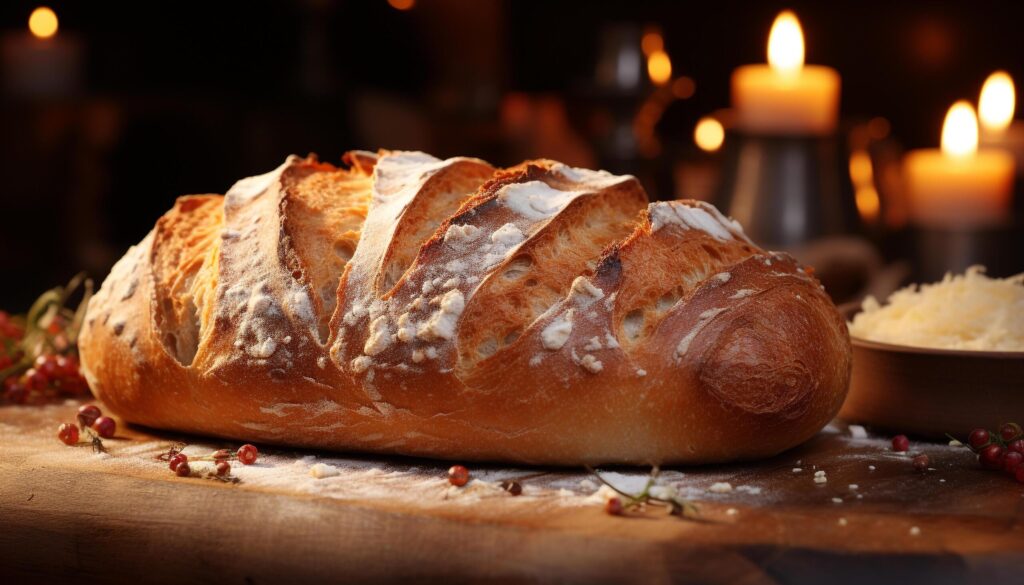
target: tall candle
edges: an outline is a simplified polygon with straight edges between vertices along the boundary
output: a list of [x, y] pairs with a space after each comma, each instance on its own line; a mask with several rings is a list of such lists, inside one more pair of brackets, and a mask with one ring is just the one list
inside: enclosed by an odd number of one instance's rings
[[951, 107], [946, 117], [942, 132], [941, 149], [926, 149], [911, 151], [904, 159], [904, 176], [911, 220], [918, 225], [945, 228], [972, 228], [998, 226], [1009, 219], [1015, 165], [1012, 155], [997, 149], [978, 149], [978, 122], [973, 108], [967, 101], [959, 101]]
[[7, 31], [0, 38], [0, 73], [5, 91], [13, 95], [24, 96], [48, 96], [63, 95], [74, 92], [79, 84], [82, 48], [77, 40], [66, 35], [58, 36], [59, 22], [55, 13], [47, 7], [39, 7], [32, 12], [29, 18], [27, 31]]
[[751, 133], [790, 135], [825, 135], [833, 132], [837, 124], [840, 88], [840, 76], [833, 68], [804, 64], [804, 41], [800, 23], [792, 12], [784, 11], [777, 16], [770, 32], [768, 46], [768, 64], [743, 65], [734, 71], [732, 77], [732, 102], [737, 114], [737, 127]]
[[1014, 120], [1015, 102], [1015, 87], [1012, 79], [1006, 72], [998, 71], [990, 75], [984, 83], [979, 100], [979, 119], [981, 128], [980, 143], [981, 147], [998, 148], [1005, 150], [1014, 156], [1018, 168], [1024, 168], [1024, 123]]

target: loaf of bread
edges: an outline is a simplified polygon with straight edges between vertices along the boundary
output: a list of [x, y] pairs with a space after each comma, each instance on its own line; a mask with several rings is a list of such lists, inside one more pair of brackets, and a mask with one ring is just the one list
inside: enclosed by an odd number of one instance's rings
[[805, 441], [836, 415], [847, 390], [852, 356], [845, 323], [815, 278], [788, 255], [763, 251], [746, 238], [740, 226], [707, 204], [692, 201], [650, 202], [637, 179], [540, 160], [501, 170], [472, 157], [440, 160], [421, 152], [349, 152], [343, 168], [292, 156], [271, 173], [238, 181], [225, 195], [182, 196], [145, 239], [120, 260], [90, 303], [80, 343], [83, 370], [95, 394], [115, 413], [131, 423], [259, 443], [432, 457], [463, 461], [486, 460], [542, 464], [656, 464], [717, 462], [770, 456]]

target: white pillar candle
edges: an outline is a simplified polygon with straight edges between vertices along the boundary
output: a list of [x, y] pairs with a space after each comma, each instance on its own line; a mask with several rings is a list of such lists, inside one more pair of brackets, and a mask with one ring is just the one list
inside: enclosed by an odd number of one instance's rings
[[803, 33], [798, 20], [792, 12], [784, 11], [776, 18], [769, 36], [768, 63], [742, 66], [736, 69], [732, 76], [732, 102], [737, 114], [737, 126], [744, 131], [765, 134], [796, 135], [825, 135], [833, 132], [837, 124], [841, 80], [836, 70], [823, 66], [805, 65]]

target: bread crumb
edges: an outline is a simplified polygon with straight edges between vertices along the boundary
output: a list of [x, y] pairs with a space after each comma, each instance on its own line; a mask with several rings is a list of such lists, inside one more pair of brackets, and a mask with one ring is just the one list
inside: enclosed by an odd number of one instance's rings
[[541, 335], [542, 344], [546, 349], [553, 350], [557, 350], [563, 348], [571, 333], [574, 310], [570, 309], [561, 316], [550, 323], [542, 330]]
[[847, 526], [848, 522], [846, 518], [845, 517], [841, 517], [837, 520], [837, 524], [844, 527]]
[[918, 536], [922, 533], [920, 528], [916, 526], [912, 526], [909, 530], [909, 534], [912, 536]]
[[729, 508], [726, 510], [726, 514], [730, 516], [733, 516], [738, 514], [738, 510], [735, 508]]
[[647, 374], [646, 370], [642, 369], [637, 369], [635, 374], [639, 377], [645, 377]]
[[728, 493], [733, 491], [733, 486], [728, 482], [716, 482], [709, 487], [708, 490], [713, 493]]
[[868, 435], [865, 428], [860, 425], [850, 425], [848, 427], [851, 437], [858, 439], [867, 439]]
[[453, 224], [448, 227], [443, 237], [444, 242], [453, 248], [460, 250], [466, 249], [472, 241], [480, 235], [481, 229], [473, 225], [467, 224], [457, 225]]
[[802, 472], [802, 468], [798, 467], [794, 467], [792, 470], [793, 473], [798, 473]]
[[465, 306], [465, 300], [461, 290], [453, 289], [446, 293], [440, 298], [438, 310], [434, 312], [428, 320], [420, 324], [417, 330], [417, 337], [427, 340], [442, 339], [450, 340], [454, 336], [456, 326]]
[[309, 471], [310, 476], [316, 479], [321, 479], [336, 476], [340, 474], [340, 472], [338, 468], [334, 466], [322, 463], [312, 465]]
[[603, 365], [601, 361], [596, 359], [592, 354], [585, 354], [580, 361], [580, 365], [590, 372], [596, 374], [603, 370]]
[[356, 358], [352, 360], [350, 365], [352, 369], [355, 373], [359, 374], [364, 372], [372, 366], [373, 362], [372, 358], [364, 355]]
[[833, 497], [831, 501], [836, 504], [840, 504], [843, 503], [843, 499], [838, 497]]
[[389, 320], [386, 315], [382, 315], [371, 321], [369, 329], [369, 336], [365, 342], [363, 350], [366, 355], [373, 356], [378, 354], [385, 350], [391, 343], [391, 332], [389, 324]]
[[583, 348], [584, 351], [594, 351], [602, 349], [602, 345], [600, 340], [597, 336], [593, 336]]
[[874, 465], [869, 465], [868, 467], [869, 471], [873, 471], [877, 469], [876, 468]]

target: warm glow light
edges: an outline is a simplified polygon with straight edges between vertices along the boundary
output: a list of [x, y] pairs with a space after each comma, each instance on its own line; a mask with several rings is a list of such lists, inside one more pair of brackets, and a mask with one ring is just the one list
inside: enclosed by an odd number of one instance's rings
[[695, 127], [694, 134], [694, 138], [695, 142], [699, 148], [707, 152], [714, 152], [720, 149], [724, 141], [725, 135], [723, 125], [717, 119], [710, 117], [705, 117], [700, 119]]
[[943, 125], [941, 139], [941, 149], [944, 154], [956, 157], [970, 156], [976, 153], [978, 145], [978, 121], [974, 110], [969, 102], [962, 100], [955, 103], [948, 112]]
[[402, 11], [406, 11], [411, 9], [415, 6], [416, 0], [387, 0], [389, 5], [397, 10]]
[[1012, 78], [1005, 71], [997, 71], [989, 76], [983, 86], [980, 97], [978, 114], [981, 124], [986, 130], [1000, 132], [1006, 129], [1013, 119], [1015, 107], [1015, 90]]
[[42, 6], [33, 10], [29, 17], [28, 24], [30, 32], [36, 37], [42, 39], [47, 39], [53, 37], [57, 32], [59, 25], [57, 16], [53, 10], [48, 7]]
[[805, 54], [803, 34], [800, 24], [794, 13], [787, 10], [780, 13], [776, 18], [771, 29], [768, 44], [768, 61], [773, 69], [783, 74], [794, 74], [802, 68]]
[[880, 207], [880, 198], [876, 189], [872, 186], [865, 186], [856, 189], [855, 196], [856, 205], [860, 216], [865, 222], [871, 222], [878, 218]]
[[694, 80], [687, 76], [682, 76], [673, 81], [672, 92], [675, 97], [679, 99], [688, 99], [694, 95], [696, 87]]
[[849, 171], [851, 179], [854, 185], [860, 185], [871, 184], [873, 181], [873, 170], [870, 155], [865, 151], [857, 151], [851, 154], [849, 164]]
[[656, 30], [650, 30], [644, 33], [641, 40], [641, 47], [644, 55], [649, 56], [656, 52], [664, 50], [664, 43], [663, 38], [660, 32]]
[[672, 71], [672, 65], [669, 56], [664, 51], [660, 50], [652, 53], [649, 57], [647, 63], [648, 73], [652, 82], [658, 85], [663, 85], [671, 79]]

